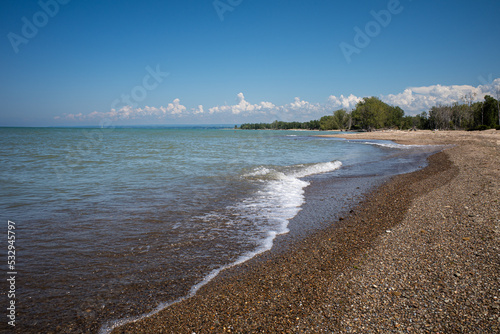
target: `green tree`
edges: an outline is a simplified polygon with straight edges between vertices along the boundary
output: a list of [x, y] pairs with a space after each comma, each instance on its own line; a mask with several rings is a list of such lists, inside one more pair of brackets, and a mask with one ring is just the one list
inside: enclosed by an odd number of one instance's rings
[[415, 118], [417, 122], [417, 128], [422, 129], [430, 129], [428, 116], [426, 112], [422, 112], [421, 114], [415, 116]]
[[320, 129], [323, 130], [330, 130], [334, 129], [334, 123], [333, 116], [324, 116], [319, 120], [320, 124]]
[[309, 125], [308, 129], [313, 130], [319, 130], [320, 128], [320, 121], [318, 120], [311, 120], [309, 123], [308, 121]]
[[489, 127], [495, 127], [498, 122], [497, 104], [497, 100], [492, 97], [488, 95], [487, 94], [484, 98], [483, 107], [482, 105], [483, 113], [483, 124]]
[[339, 109], [334, 112], [333, 117], [333, 129], [343, 129], [341, 130], [348, 128], [349, 118], [350, 116], [348, 112], [344, 109]]
[[400, 126], [402, 120], [405, 112], [399, 107], [393, 107], [383, 102], [376, 97], [371, 97], [369, 98], [365, 98], [357, 104], [355, 109], [352, 112], [352, 119], [358, 127], [369, 130], [387, 127]]
[[375, 115], [377, 111], [377, 101], [370, 100], [375, 98], [364, 98], [363, 100], [357, 103], [356, 108], [352, 112], [353, 120], [357, 126], [363, 129], [370, 129], [376, 127], [376, 122]]
[[386, 120], [385, 127], [396, 127], [401, 128], [401, 123], [403, 119], [404, 115], [404, 111], [398, 106], [394, 107], [390, 106], [388, 106], [387, 111], [387, 116]]

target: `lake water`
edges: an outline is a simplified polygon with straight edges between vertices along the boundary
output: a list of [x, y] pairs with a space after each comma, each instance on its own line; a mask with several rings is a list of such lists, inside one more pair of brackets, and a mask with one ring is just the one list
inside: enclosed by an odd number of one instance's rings
[[[217, 275], [220, 270], [247, 260], [272, 247], [275, 236], [287, 233], [289, 221], [297, 215], [307, 200], [305, 190], [315, 179], [328, 178], [332, 183], [337, 178], [386, 176], [413, 171], [423, 166], [431, 150], [416, 146], [405, 146], [379, 141], [349, 141], [340, 139], [315, 137], [319, 132], [295, 131], [248, 131], [214, 128], [124, 128], [118, 129], [44, 128], [0, 128], [0, 145], [1, 219], [5, 235], [3, 247], [7, 254], [7, 221], [16, 223], [16, 330], [12, 331], [4, 317], [0, 329], [20, 333], [59, 332], [106, 332], [121, 319], [140, 316], [162, 308], [180, 298], [194, 294], [198, 288]], [[8, 286], [3, 279], [2, 305], [8, 306]], [[1, 267], [6, 276], [8, 271], [6, 257]]]

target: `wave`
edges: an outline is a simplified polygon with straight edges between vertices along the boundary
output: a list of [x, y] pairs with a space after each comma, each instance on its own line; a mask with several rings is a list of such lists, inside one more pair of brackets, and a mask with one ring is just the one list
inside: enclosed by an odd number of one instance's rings
[[160, 312], [170, 306], [192, 297], [197, 293], [199, 289], [216, 277], [221, 271], [243, 263], [249, 260], [259, 254], [269, 250], [272, 246], [273, 240], [276, 236], [272, 233], [270, 233], [269, 238], [264, 241], [262, 246], [256, 249], [255, 251], [246, 253], [241, 256], [234, 262], [213, 270], [198, 283], [191, 288], [187, 295], [170, 302], [160, 303], [155, 309], [148, 313], [138, 316], [120, 319], [108, 322], [101, 326], [98, 333], [101, 334], [109, 334], [116, 328], [131, 323], [136, 322], [154, 315]]
[[297, 177], [304, 177], [316, 174], [319, 174], [333, 171], [339, 169], [342, 165], [343, 164], [339, 161], [334, 161], [330, 162], [319, 163], [308, 165], [304, 165], [304, 169], [302, 170], [297, 171], [294, 176]]
[[399, 144], [392, 142], [386, 142], [366, 141], [349, 141], [352, 142], [359, 143], [361, 144], [372, 145], [390, 148], [401, 149], [411, 149], [421, 147], [427, 147], [430, 145], [407, 145]]
[[194, 217], [204, 219], [228, 219], [235, 220], [238, 216], [238, 222], [253, 222], [257, 247], [252, 251], [242, 254], [233, 262], [213, 270], [198, 283], [191, 288], [187, 295], [170, 302], [162, 303], [149, 313], [134, 317], [119, 319], [105, 323], [99, 330], [99, 334], [107, 334], [117, 327], [149, 317], [172, 305], [194, 296], [200, 288], [216, 277], [221, 271], [243, 263], [262, 253], [271, 249], [276, 236], [287, 233], [289, 220], [298, 214], [304, 201], [304, 190], [310, 183], [301, 179], [308, 176], [334, 171], [342, 167], [341, 161], [326, 162], [279, 167], [260, 166], [248, 173], [242, 175], [243, 178], [253, 182], [259, 182], [263, 183], [259, 190], [251, 196], [236, 204], [228, 207], [224, 210], [225, 214], [211, 212], [202, 217]]

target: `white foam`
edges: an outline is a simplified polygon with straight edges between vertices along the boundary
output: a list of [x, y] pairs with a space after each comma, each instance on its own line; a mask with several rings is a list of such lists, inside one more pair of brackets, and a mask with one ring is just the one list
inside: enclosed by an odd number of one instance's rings
[[246, 174], [243, 175], [243, 177], [252, 177], [265, 175], [270, 173], [271, 171], [271, 170], [265, 167], [257, 167], [253, 172]]
[[276, 237], [276, 232], [270, 231], [267, 238], [262, 243], [255, 251], [245, 253], [236, 259], [236, 261], [213, 270], [198, 283], [192, 287], [187, 295], [170, 302], [165, 303], [161, 303], [152, 311], [146, 314], [134, 317], [130, 317], [107, 322], [99, 328], [99, 334], [109, 334], [116, 328], [126, 324], [136, 322], [154, 315], [166, 308], [172, 305], [194, 296], [198, 291], [202, 287], [208, 283], [218, 275], [221, 271], [243, 263], [249, 260], [257, 255], [266, 251], [272, 248], [274, 238]]
[[428, 147], [428, 145], [406, 145], [394, 143], [370, 142], [372, 141], [361, 141], [356, 143], [379, 146], [383, 147], [401, 149], [409, 149], [421, 147]]
[[319, 163], [307, 166], [301, 171], [298, 172], [294, 175], [297, 177], [303, 177], [321, 173], [330, 172], [339, 169], [342, 165], [343, 164], [339, 161], [331, 161], [333, 162], [329, 162]]
[[[264, 187], [253, 195], [235, 206], [225, 208], [230, 212], [238, 212], [237, 216], [241, 219], [256, 222], [256, 226], [265, 237], [260, 239], [258, 245], [255, 250], [242, 254], [233, 262], [213, 270], [198, 283], [192, 287], [187, 295], [170, 302], [160, 304], [152, 311], [144, 315], [116, 320], [106, 323], [99, 329], [99, 334], [109, 334], [113, 329], [125, 324], [138, 321], [151, 316], [172, 305], [195, 295], [199, 289], [216, 277], [221, 271], [243, 263], [258, 255], [272, 248], [274, 240], [277, 235], [288, 233], [288, 221], [296, 216], [304, 202], [304, 190], [310, 183], [300, 179], [311, 175], [334, 171], [342, 166], [341, 161], [334, 161], [307, 165], [299, 165], [291, 166], [290, 172], [283, 172], [265, 167], [258, 167], [251, 173], [242, 176], [247, 177], [267, 177], [267, 181]], [[203, 219], [214, 218], [214, 213], [208, 213]]]

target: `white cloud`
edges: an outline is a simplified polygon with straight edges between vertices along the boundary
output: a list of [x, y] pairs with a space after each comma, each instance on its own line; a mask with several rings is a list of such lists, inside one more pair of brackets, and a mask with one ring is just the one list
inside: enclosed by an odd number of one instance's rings
[[237, 104], [233, 105], [226, 105], [209, 108], [209, 114], [222, 113], [230, 113], [234, 115], [247, 114], [245, 115], [254, 114], [265, 114], [267, 110], [268, 112], [275, 108], [275, 105], [270, 102], [261, 102], [258, 104], [252, 104], [245, 100], [244, 94], [240, 92], [237, 95]]
[[386, 96], [381, 96], [381, 99], [385, 102], [390, 104], [399, 106], [408, 112], [416, 112], [429, 109], [433, 106], [440, 104], [449, 104], [460, 101], [468, 94], [477, 93], [477, 89], [471, 86], [450, 86], [432, 85], [434, 86], [420, 87], [414, 87], [406, 89], [402, 93], [396, 94], [390, 94]]
[[348, 97], [344, 97], [344, 95], [337, 97], [333, 95], [329, 96], [328, 101], [332, 106], [334, 108], [341, 108], [349, 110], [355, 108], [356, 104], [363, 99], [355, 96], [351, 93]]
[[392, 105], [398, 105], [409, 114], [414, 114], [423, 111], [427, 111], [432, 107], [439, 104], [451, 104], [457, 102], [461, 103], [464, 102], [464, 97], [473, 95], [475, 101], [479, 101], [483, 100], [485, 95], [490, 95], [496, 97], [496, 90], [500, 89], [500, 77], [489, 83], [475, 87], [468, 85], [452, 85], [450, 86], [436, 85], [420, 87], [413, 87], [405, 89], [402, 93], [380, 96], [381, 100]]
[[[94, 111], [86, 115], [80, 114], [65, 114], [62, 118], [69, 120], [77, 120], [81, 121], [98, 119], [123, 120], [128, 120], [141, 119], [151, 117], [158, 119], [163, 119], [169, 116], [182, 116], [186, 111], [186, 107], [180, 103], [180, 101], [177, 97], [172, 103], [168, 103], [166, 107], [162, 106], [158, 107], [154, 107], [146, 106], [142, 108], [134, 108], [131, 106], [127, 105], [119, 109], [112, 109], [108, 112], [102, 112]], [[62, 117], [56, 116], [60, 119]]]
[[196, 108], [192, 108], [192, 113], [196, 115], [197, 114], [203, 114], [204, 112], [204, 110], [203, 105], [198, 105], [198, 107]]
[[[241, 92], [237, 94], [235, 104], [231, 105], [221, 105], [208, 108], [208, 113], [201, 104], [189, 110], [177, 98], [165, 106], [155, 107], [146, 106], [142, 108], [134, 108], [130, 106], [125, 106], [118, 110], [112, 109], [107, 112], [101, 112], [95, 111], [85, 115], [81, 113], [75, 114], [67, 114], [53, 118], [57, 120], [67, 119], [72, 121], [97, 120], [106, 118], [113, 121], [120, 120], [139, 120], [143, 119], [172, 120], [183, 118], [193, 122], [203, 119], [204, 122], [219, 121], [243, 122], [247, 121], [254, 122], [280, 120], [289, 121], [293, 120], [302, 121], [319, 118], [325, 115], [330, 115], [335, 109], [344, 108], [348, 110], [353, 109], [362, 98], [351, 94], [347, 96], [342, 95], [338, 96], [330, 95], [325, 103], [314, 103], [295, 97], [292, 102], [282, 105], [276, 105], [271, 102], [265, 101], [257, 103], [252, 103], [246, 100], [244, 94]], [[476, 87], [468, 85], [456, 85], [446, 86], [437, 84], [429, 86], [407, 88], [398, 93], [378, 96], [381, 100], [391, 105], [399, 106], [409, 115], [415, 114], [428, 110], [433, 106], [440, 104], [450, 104], [456, 102], [462, 102], [464, 97], [472, 94], [477, 102], [482, 100], [486, 94], [497, 98], [500, 90], [500, 78], [487, 82], [483, 79], [483, 84]]]
[[186, 107], [180, 104], [180, 100], [178, 98], [173, 100], [173, 103], [169, 103], [166, 109], [166, 111], [173, 115], [177, 115], [181, 114], [186, 111]]
[[317, 110], [320, 106], [319, 104], [313, 104], [307, 101], [303, 100], [302, 101], [299, 97], [295, 97], [293, 102], [284, 106], [284, 109], [288, 112], [298, 111], [307, 112], [313, 112]]
[[244, 117], [253, 116], [257, 121], [266, 120], [305, 120], [304, 117], [315, 117], [324, 115], [325, 107], [320, 105], [319, 103], [312, 103], [302, 100], [298, 97], [295, 97], [293, 102], [280, 106], [278, 106], [270, 102], [263, 101], [255, 104], [246, 101], [243, 93], [239, 93], [236, 98], [237, 104], [233, 105], [226, 105], [209, 108], [209, 114], [217, 114], [238, 115]]
[[326, 106], [319, 103], [312, 103], [308, 101], [302, 100], [298, 97], [295, 97], [293, 102], [286, 104], [282, 106], [275, 106], [273, 111], [273, 115], [278, 116], [277, 119], [285, 121], [305, 121], [314, 118], [322, 117], [329, 112]]

